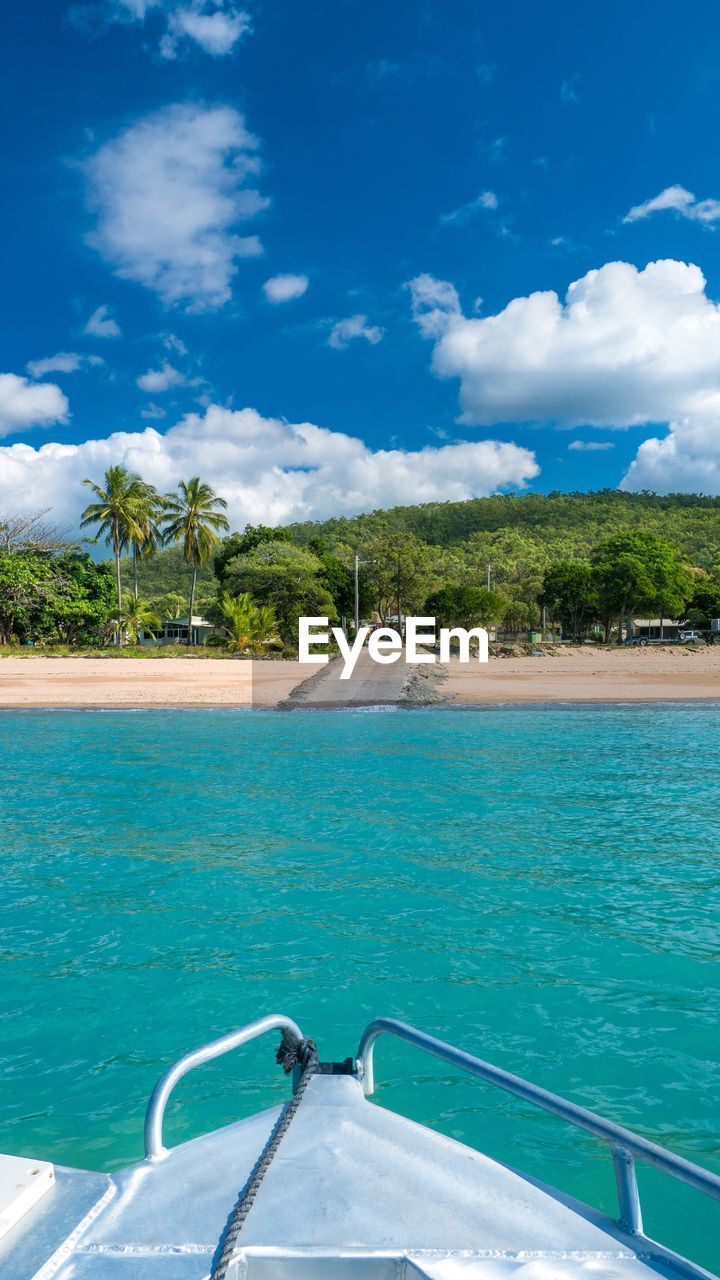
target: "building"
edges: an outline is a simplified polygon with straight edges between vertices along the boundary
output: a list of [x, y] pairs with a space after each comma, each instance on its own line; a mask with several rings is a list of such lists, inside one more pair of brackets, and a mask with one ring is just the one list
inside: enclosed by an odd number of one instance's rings
[[[147, 645], [157, 645], [188, 644], [188, 619], [183, 617], [164, 620], [162, 634], [158, 636], [150, 632], [142, 631], [141, 643]], [[191, 644], [197, 646], [203, 646], [215, 629], [213, 624], [199, 616], [193, 614]]]
[[643, 638], [654, 639], [677, 640], [681, 624], [678, 620], [654, 618], [636, 618], [627, 620], [626, 631], [627, 638], [638, 639]]

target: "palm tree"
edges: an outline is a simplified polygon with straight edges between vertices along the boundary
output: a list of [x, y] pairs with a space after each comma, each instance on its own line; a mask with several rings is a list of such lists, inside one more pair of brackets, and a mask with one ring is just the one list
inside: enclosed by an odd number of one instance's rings
[[140, 631], [144, 629], [156, 630], [162, 625], [161, 620], [156, 611], [150, 604], [137, 598], [134, 594], [126, 599], [122, 612], [121, 618], [127, 632], [131, 644], [136, 645], [139, 639]]
[[164, 507], [164, 500], [154, 487], [141, 480], [133, 499], [134, 518], [137, 526], [130, 536], [129, 541], [132, 549], [133, 567], [133, 592], [136, 602], [138, 598], [138, 561], [140, 557], [149, 558], [155, 554], [162, 540], [162, 535], [159, 524]]
[[[122, 610], [121, 553], [134, 536], [140, 536], [140, 527], [136, 520], [135, 507], [138, 494], [143, 485], [141, 478], [121, 465], [116, 465], [106, 469], [103, 484], [99, 485], [87, 478], [82, 483], [91, 489], [97, 500], [86, 507], [82, 514], [81, 528], [95, 524], [99, 526], [97, 537], [104, 535], [106, 544], [112, 546], [116, 569], [116, 583], [119, 614]], [[118, 628], [116, 640], [120, 644], [120, 633]]]
[[246, 592], [234, 597], [225, 592], [220, 602], [224, 629], [228, 638], [227, 649], [232, 652], [244, 652], [251, 648], [263, 650], [270, 644], [277, 641], [277, 625], [274, 610], [269, 606], [256, 606], [250, 593]]
[[208, 484], [195, 477], [186, 482], [180, 481], [177, 494], [167, 496], [164, 500], [165, 541], [170, 542], [182, 542], [183, 559], [192, 567], [192, 580], [189, 607], [187, 644], [192, 645], [192, 619], [194, 609], [198, 569], [208, 562], [214, 548], [221, 542], [217, 531], [226, 531], [230, 526], [223, 512], [227, 505], [226, 501], [215, 494]]

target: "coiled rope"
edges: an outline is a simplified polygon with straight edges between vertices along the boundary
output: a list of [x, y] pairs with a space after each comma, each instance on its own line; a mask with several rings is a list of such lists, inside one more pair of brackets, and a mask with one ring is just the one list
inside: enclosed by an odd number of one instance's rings
[[268, 1169], [279, 1146], [298, 1110], [310, 1080], [321, 1064], [315, 1042], [309, 1039], [300, 1039], [285, 1028], [275, 1058], [287, 1076], [299, 1065], [302, 1069], [302, 1075], [293, 1097], [283, 1108], [259, 1157], [249, 1176], [230, 1217], [227, 1227], [218, 1245], [218, 1250], [210, 1275], [210, 1280], [225, 1280], [231, 1260], [235, 1252], [238, 1239]]

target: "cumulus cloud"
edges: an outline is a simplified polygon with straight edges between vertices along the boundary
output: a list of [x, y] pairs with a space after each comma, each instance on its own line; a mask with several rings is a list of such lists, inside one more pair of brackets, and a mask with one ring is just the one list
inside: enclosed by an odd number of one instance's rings
[[307, 423], [295, 424], [263, 417], [253, 409], [235, 411], [211, 405], [203, 415], [191, 413], [164, 434], [152, 428], [72, 445], [50, 443], [36, 449], [24, 443], [0, 448], [0, 509], [20, 510], [53, 509], [53, 518], [74, 527], [87, 500], [81, 482], [85, 477], [100, 478], [108, 465], [123, 464], [165, 492], [181, 478], [199, 474], [228, 501], [230, 523], [239, 528], [247, 522], [272, 524], [358, 512], [384, 506], [445, 499], [456, 500], [487, 495], [507, 487], [522, 487], [539, 472], [533, 452], [515, 445], [491, 440], [427, 448], [412, 452], [397, 449], [372, 451], [359, 439]]
[[145, 392], [155, 394], [164, 392], [174, 387], [186, 385], [186, 376], [165, 360], [159, 369], [149, 369], [136, 380], [139, 388]]
[[121, 336], [120, 326], [110, 313], [110, 309], [106, 304], [97, 308], [88, 319], [83, 331], [86, 336], [105, 339], [115, 338]]
[[383, 339], [384, 331], [381, 327], [369, 324], [367, 315], [357, 314], [336, 322], [333, 326], [328, 337], [328, 346], [338, 350], [344, 350], [354, 339], [363, 339], [372, 345], [376, 345]]
[[0, 435], [7, 435], [37, 427], [44, 427], [67, 421], [69, 414], [69, 405], [66, 397], [57, 385], [50, 383], [32, 383], [25, 377], [3, 372], [0, 376]]
[[453, 285], [423, 275], [411, 283], [414, 313], [424, 335], [436, 339], [431, 364], [438, 377], [460, 379], [461, 422], [478, 425], [514, 421], [550, 422], [560, 426], [625, 427], [720, 411], [720, 307], [706, 296], [704, 276], [697, 266], [673, 260], [652, 262], [642, 271], [625, 262], [608, 263], [571, 284], [563, 301], [552, 290], [514, 299], [496, 315], [469, 319], [462, 314]]
[[441, 225], [451, 225], [462, 226], [469, 222], [481, 211], [494, 211], [498, 209], [499, 202], [496, 194], [490, 190], [486, 190], [472, 200], [462, 205], [449, 213], [441, 215], [440, 219]]
[[100, 356], [69, 352], [58, 352], [53, 356], [29, 361], [26, 367], [33, 378], [40, 378], [50, 373], [73, 373], [84, 367], [92, 367], [104, 364], [104, 360]]
[[653, 437], [643, 442], [620, 485], [621, 489], [632, 491], [652, 490], [659, 493], [682, 492], [694, 492], [720, 496], [720, 412], [713, 414], [689, 417], [672, 422], [668, 433], [663, 438]]
[[159, 54], [164, 58], [174, 60], [183, 44], [188, 43], [217, 58], [230, 54], [238, 43], [252, 28], [250, 15], [230, 0], [131, 0], [106, 0], [100, 5], [81, 3], [70, 6], [69, 19], [79, 29], [94, 33], [115, 23], [132, 24], [143, 24], [148, 17], [159, 16], [165, 22], [159, 45]]
[[622, 220], [625, 224], [644, 219], [656, 213], [669, 211], [687, 219], [711, 225], [720, 219], [720, 201], [713, 199], [697, 200], [694, 194], [681, 186], [677, 185], [664, 189], [659, 195], [631, 208]]
[[266, 298], [275, 305], [299, 298], [307, 291], [309, 283], [308, 276], [301, 274], [280, 274], [266, 280], [263, 287]]
[[118, 276], [141, 284], [157, 293], [165, 303], [199, 311], [218, 308], [228, 301], [239, 258], [255, 257], [263, 251], [258, 236], [237, 236], [236, 225], [255, 216], [270, 203], [246, 182], [258, 172], [257, 139], [247, 131], [242, 116], [231, 107], [175, 104], [136, 122], [104, 145], [86, 164], [90, 203], [97, 216], [97, 227], [87, 240], [113, 265]]

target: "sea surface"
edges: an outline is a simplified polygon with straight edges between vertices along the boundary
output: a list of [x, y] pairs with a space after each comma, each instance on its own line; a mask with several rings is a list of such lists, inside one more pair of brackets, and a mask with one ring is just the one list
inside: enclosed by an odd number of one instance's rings
[[[689, 1158], [720, 1172], [720, 710], [699, 705], [332, 711], [0, 712], [0, 1149], [108, 1171], [140, 1157], [145, 1103], [159, 1072], [184, 1051], [265, 1012], [287, 1012], [318, 1042], [326, 1059], [352, 1055], [364, 1025], [375, 1015], [396, 1015], [645, 1134]], [[382, 1038], [376, 1050], [377, 1100], [614, 1212], [610, 1153], [595, 1140], [413, 1050]], [[176, 1142], [286, 1097], [287, 1087], [273, 1061], [274, 1037], [201, 1069], [179, 1087], [168, 1110], [169, 1139]], [[720, 1205], [654, 1172], [640, 1174], [649, 1231], [720, 1272]]]

